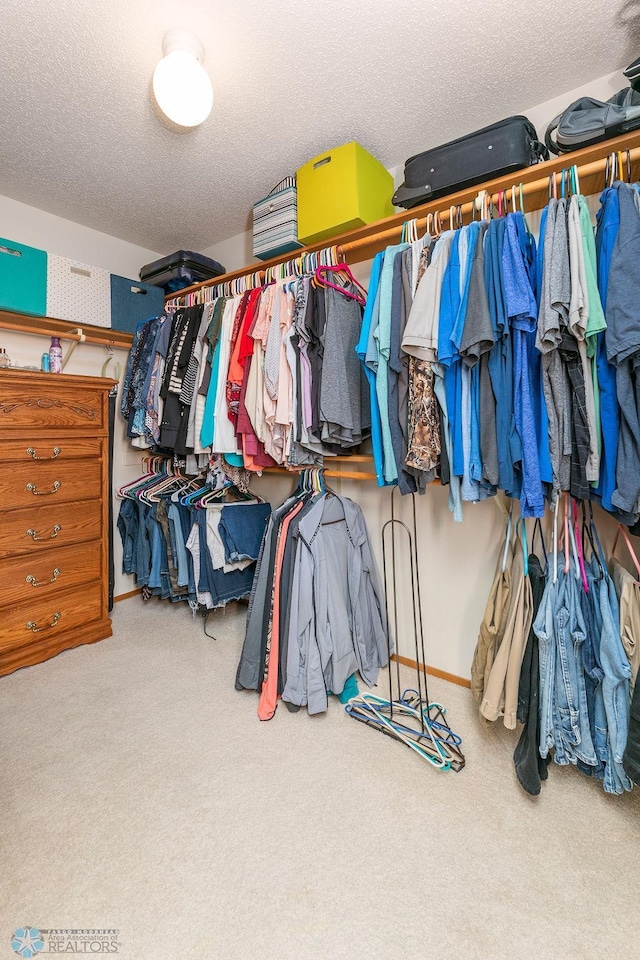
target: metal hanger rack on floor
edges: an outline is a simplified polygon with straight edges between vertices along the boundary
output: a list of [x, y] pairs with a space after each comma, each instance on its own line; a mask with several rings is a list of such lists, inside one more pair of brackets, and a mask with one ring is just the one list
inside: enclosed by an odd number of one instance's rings
[[[406, 745], [437, 769], [460, 771], [466, 762], [460, 748], [463, 740], [448, 727], [445, 708], [440, 704], [429, 700], [420, 578], [415, 494], [412, 494], [412, 529], [395, 515], [396, 486], [391, 491], [391, 517], [382, 527], [383, 576], [389, 643], [389, 662], [388, 666], [389, 694], [388, 698], [366, 691], [351, 699], [345, 706], [346, 712], [355, 719]], [[398, 585], [404, 581], [398, 575], [399, 536], [403, 536], [406, 546], [410, 570], [411, 604], [414, 637], [416, 689], [402, 689], [399, 660], [395, 658], [395, 670], [392, 659], [392, 634], [397, 645], [400, 632]], [[393, 624], [393, 635], [389, 619], [389, 597], [392, 596]]]

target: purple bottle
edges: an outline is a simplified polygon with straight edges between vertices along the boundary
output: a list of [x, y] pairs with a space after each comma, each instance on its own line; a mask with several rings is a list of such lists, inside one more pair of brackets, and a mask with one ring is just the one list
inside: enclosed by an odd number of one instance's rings
[[59, 337], [54, 336], [51, 340], [51, 344], [49, 352], [50, 366], [50, 371], [53, 373], [62, 373], [62, 350]]

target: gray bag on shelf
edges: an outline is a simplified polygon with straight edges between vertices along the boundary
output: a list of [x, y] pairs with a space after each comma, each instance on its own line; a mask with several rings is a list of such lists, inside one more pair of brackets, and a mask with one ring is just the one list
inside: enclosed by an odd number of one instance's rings
[[606, 101], [601, 101], [591, 97], [582, 97], [571, 104], [560, 114], [552, 120], [546, 131], [545, 140], [547, 148], [555, 154], [567, 153], [623, 134], [640, 128], [640, 58], [624, 69], [624, 74], [630, 81], [631, 86], [620, 91]]

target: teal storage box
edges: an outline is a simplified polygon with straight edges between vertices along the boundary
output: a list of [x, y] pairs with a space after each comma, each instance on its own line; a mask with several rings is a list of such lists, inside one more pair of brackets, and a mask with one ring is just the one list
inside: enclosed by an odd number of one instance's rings
[[17, 312], [41, 316], [46, 315], [47, 289], [47, 252], [6, 239], [0, 239], [0, 308]]
[[298, 239], [306, 244], [314, 243], [392, 215], [394, 211], [391, 198], [394, 190], [393, 178], [383, 165], [355, 141], [335, 148], [315, 158], [297, 170], [297, 197]]
[[124, 332], [133, 333], [138, 323], [164, 313], [164, 288], [125, 278], [117, 275], [111, 275], [111, 328]]

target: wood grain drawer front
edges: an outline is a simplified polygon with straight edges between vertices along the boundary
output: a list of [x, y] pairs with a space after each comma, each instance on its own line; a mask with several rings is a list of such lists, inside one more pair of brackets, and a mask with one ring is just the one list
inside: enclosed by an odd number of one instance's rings
[[59, 635], [90, 622], [102, 618], [106, 615], [102, 587], [99, 580], [60, 592], [52, 596], [35, 597], [25, 602], [13, 605], [3, 610], [0, 619], [0, 651], [22, 647], [37, 640], [56, 640]]
[[35, 380], [31, 383], [13, 383], [0, 378], [0, 432], [9, 431], [14, 435], [21, 427], [23, 433], [35, 435], [40, 427], [49, 431], [54, 428], [82, 429], [97, 434], [106, 431], [104, 393], [91, 388], [66, 383], [58, 377], [52, 380], [45, 375], [41, 380]]
[[7, 511], [0, 513], [0, 558], [19, 554], [32, 555], [46, 548], [47, 553], [54, 551], [68, 544], [101, 538], [102, 532], [102, 506], [98, 499], [76, 503], [48, 503], [33, 507]]
[[60, 436], [32, 442], [26, 440], [3, 440], [0, 449], [2, 461], [21, 461], [26, 463], [41, 462], [59, 462], [64, 460], [86, 458], [97, 458], [101, 456], [103, 441], [97, 437], [67, 437]]
[[38, 509], [46, 503], [75, 501], [102, 496], [101, 463], [99, 459], [77, 461], [43, 461], [21, 464], [0, 464], [0, 505], [5, 508], [31, 506]]
[[54, 596], [65, 589], [99, 579], [101, 574], [101, 543], [97, 541], [55, 549], [42, 550], [31, 557], [23, 557], [0, 560], [0, 606], [5, 606], [33, 598], [35, 600], [45, 596]]

